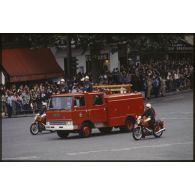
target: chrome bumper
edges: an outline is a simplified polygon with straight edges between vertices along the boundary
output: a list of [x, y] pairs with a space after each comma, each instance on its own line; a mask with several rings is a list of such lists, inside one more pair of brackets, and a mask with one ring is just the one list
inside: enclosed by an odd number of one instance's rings
[[67, 131], [74, 130], [78, 129], [78, 126], [74, 125], [47, 125], [45, 126], [46, 130], [53, 131], [60, 131], [58, 130]]

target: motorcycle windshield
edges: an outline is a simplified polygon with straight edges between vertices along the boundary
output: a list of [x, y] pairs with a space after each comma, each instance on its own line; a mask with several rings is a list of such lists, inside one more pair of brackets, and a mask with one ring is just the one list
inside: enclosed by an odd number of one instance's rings
[[71, 110], [72, 108], [72, 98], [71, 96], [67, 96], [65, 97], [53, 97], [50, 99], [49, 106], [49, 110]]

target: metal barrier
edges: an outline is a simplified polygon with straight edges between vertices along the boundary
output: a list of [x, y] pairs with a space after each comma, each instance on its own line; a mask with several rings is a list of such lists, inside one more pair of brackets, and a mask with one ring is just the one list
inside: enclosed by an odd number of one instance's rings
[[[31, 107], [29, 103], [26, 107], [25, 109], [24, 106], [25, 105], [21, 105], [20, 109], [18, 109], [15, 102], [13, 100], [12, 105], [12, 114], [13, 116], [17, 115], [21, 115], [30, 114], [37, 113], [41, 111], [41, 108], [36, 108], [34, 111]], [[1, 111], [0, 110], [1, 116], [2, 117], [4, 117], [8, 115], [8, 111], [6, 103], [4, 101], [0, 101], [0, 105]]]

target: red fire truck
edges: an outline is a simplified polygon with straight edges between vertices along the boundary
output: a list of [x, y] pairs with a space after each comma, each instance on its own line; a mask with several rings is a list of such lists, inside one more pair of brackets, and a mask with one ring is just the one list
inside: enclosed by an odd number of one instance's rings
[[54, 95], [51, 97], [46, 114], [47, 118], [46, 125], [46, 129], [52, 131], [56, 131], [58, 136], [62, 138], [66, 138], [70, 133], [79, 133], [80, 137], [89, 137], [93, 128], [97, 128], [103, 133], [110, 133], [113, 127], [118, 127], [122, 131], [130, 131], [133, 129], [136, 118], [137, 115], [141, 115], [144, 111], [144, 104], [143, 97], [141, 93], [137, 93], [115, 94], [107, 95], [101, 92], [93, 92], [87, 93], [74, 93]]

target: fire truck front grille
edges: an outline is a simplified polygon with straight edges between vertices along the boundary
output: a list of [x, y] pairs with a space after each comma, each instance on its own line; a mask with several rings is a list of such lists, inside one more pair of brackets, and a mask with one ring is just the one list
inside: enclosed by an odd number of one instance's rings
[[51, 120], [50, 125], [65, 125], [65, 122], [63, 121], [52, 121]]

